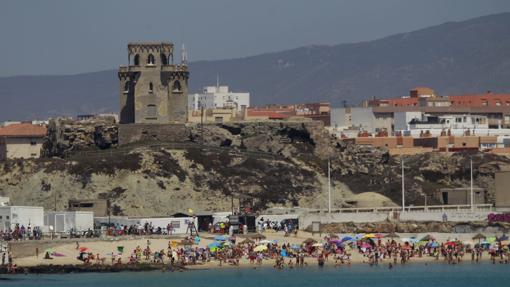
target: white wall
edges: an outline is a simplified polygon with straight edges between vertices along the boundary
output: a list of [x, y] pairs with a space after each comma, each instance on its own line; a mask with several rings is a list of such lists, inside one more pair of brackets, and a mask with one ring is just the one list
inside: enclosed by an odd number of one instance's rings
[[0, 219], [0, 229], [4, 230], [10, 226], [11, 229], [13, 229], [17, 223], [21, 227], [22, 225], [26, 227], [30, 224], [32, 228], [37, 226], [41, 228], [44, 224], [44, 212], [43, 207], [21, 206], [7, 206], [3, 207], [0, 207], [0, 216], [2, 216], [2, 219]]
[[68, 212], [62, 211], [64, 212], [46, 212], [44, 218], [44, 224], [48, 226], [53, 226], [55, 232], [68, 232], [72, 229], [78, 232], [85, 231], [89, 229], [93, 230], [94, 226], [94, 221], [93, 212], [79, 211], [72, 211]]

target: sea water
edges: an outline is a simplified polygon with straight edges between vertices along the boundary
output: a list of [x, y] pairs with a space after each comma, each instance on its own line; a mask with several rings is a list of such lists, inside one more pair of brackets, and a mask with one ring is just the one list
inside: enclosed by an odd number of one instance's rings
[[456, 265], [434, 264], [428, 265], [416, 263], [402, 266], [398, 265], [390, 270], [386, 264], [377, 266], [358, 265], [337, 267], [330, 266], [321, 268], [314, 266], [300, 268], [277, 270], [267, 267], [254, 269], [245, 267], [203, 270], [193, 270], [181, 272], [140, 272], [94, 273], [41, 275], [1, 275], [0, 286], [48, 286], [55, 287], [62, 286], [83, 287], [88, 286], [99, 287], [104, 286], [117, 287], [163, 287], [168, 286], [191, 287], [228, 287], [232, 286], [249, 287], [283, 286], [288, 287], [323, 286], [340, 286], [345, 287], [354, 286], [367, 287], [372, 286], [376, 287], [421, 286], [427, 287], [452, 286], [464, 287], [473, 286], [495, 287], [500, 286], [510, 286], [510, 265], [475, 264], [467, 263]]

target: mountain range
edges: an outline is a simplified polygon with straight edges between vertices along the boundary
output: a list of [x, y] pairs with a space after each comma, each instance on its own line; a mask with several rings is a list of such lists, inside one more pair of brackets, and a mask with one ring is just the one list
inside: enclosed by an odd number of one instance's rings
[[[190, 91], [199, 91], [203, 86], [215, 84], [218, 74], [224, 85], [229, 85], [233, 91], [246, 91], [251, 93], [251, 105], [276, 103], [292, 103], [326, 101], [335, 106], [340, 106], [345, 102], [349, 105], [358, 105], [361, 100], [375, 97], [382, 98], [405, 96], [414, 86], [429, 86], [441, 95], [476, 93], [490, 91], [501, 93], [510, 92], [510, 13], [501, 13], [458, 22], [451, 22], [411, 32], [398, 34], [371, 41], [329, 46], [319, 45], [235, 59], [190, 62]], [[21, 120], [68, 115], [109, 112], [117, 112], [119, 104], [117, 73], [115, 69], [104, 71], [72, 75], [0, 77], [0, 120]]]

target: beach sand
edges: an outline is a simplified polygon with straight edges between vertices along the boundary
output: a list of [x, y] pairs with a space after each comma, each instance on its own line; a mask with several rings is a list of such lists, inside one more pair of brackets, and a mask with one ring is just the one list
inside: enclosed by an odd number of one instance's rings
[[[43, 249], [45, 245], [42, 241], [39, 248], [39, 256], [35, 257], [35, 246], [33, 252], [28, 249], [28, 253], [33, 255], [18, 258], [14, 257], [14, 261], [18, 266], [23, 267], [42, 265], [62, 265], [73, 264], [80, 265], [84, 263], [76, 258], [79, 254], [76, 243], [77, 241], [81, 247], [87, 247], [94, 255], [99, 254], [100, 258], [105, 258], [105, 264], [111, 264], [112, 252], [117, 253], [117, 246], [123, 246], [122, 263], [128, 263], [130, 255], [135, 248], [139, 245], [142, 249], [146, 248], [148, 238], [150, 241], [150, 247], [152, 251], [167, 250], [169, 241], [180, 241], [183, 237], [148, 237], [141, 236], [137, 237], [125, 237], [107, 238], [103, 240], [85, 241], [80, 241], [80, 239], [70, 239], [51, 247], [54, 251], [65, 255], [61, 257], [53, 257], [53, 259], [44, 259], [45, 254]], [[297, 236], [292, 235], [286, 238], [282, 232], [266, 231], [264, 234], [267, 240], [275, 240], [279, 243], [301, 244], [306, 238], [313, 238], [322, 243], [324, 234], [320, 235], [300, 231]], [[195, 265], [187, 265], [186, 268], [195, 269], [226, 268], [235, 266], [224, 263], [220, 266], [217, 260]], [[468, 240], [474, 235], [470, 234], [435, 234], [434, 236], [440, 241], [456, 238], [463, 240]], [[351, 264], [358, 264], [365, 263], [369, 261], [355, 250], [351, 251]], [[214, 234], [202, 233], [200, 243], [197, 247], [204, 247], [213, 242]], [[437, 261], [432, 257], [426, 256], [421, 258], [412, 258], [410, 262], [442, 262], [442, 258]], [[240, 267], [250, 267], [255, 268], [259, 265], [254, 264], [250, 264], [248, 259], [242, 258], [240, 261]], [[308, 257], [304, 259], [307, 265], [317, 265], [317, 259]], [[274, 260], [263, 260], [263, 266], [273, 266], [275, 262]], [[330, 258], [325, 265], [335, 265], [334, 259]], [[387, 264], [394, 261], [386, 258], [382, 264]], [[470, 260], [470, 256], [465, 256], [464, 260]], [[400, 237], [405, 238], [407, 234], [401, 234]], [[237, 240], [242, 241], [242, 237]], [[384, 243], [387, 239], [382, 239]], [[284, 260], [287, 263], [289, 259]], [[417, 234], [413, 234], [418, 238]]]

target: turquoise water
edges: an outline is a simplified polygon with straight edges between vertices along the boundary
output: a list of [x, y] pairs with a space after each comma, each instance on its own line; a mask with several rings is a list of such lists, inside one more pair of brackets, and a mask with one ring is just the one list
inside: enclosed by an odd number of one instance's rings
[[310, 286], [358, 286], [362, 287], [371, 286], [383, 287], [388, 286], [396, 287], [401, 286], [425, 286], [429, 287], [450, 286], [485, 286], [489, 287], [500, 286], [510, 286], [510, 265], [473, 264], [449, 265], [435, 264], [431, 265], [415, 264], [410, 264], [405, 266], [397, 266], [391, 270], [387, 269], [387, 265], [372, 267], [366, 265], [336, 268], [332, 267], [312, 267], [289, 269], [278, 271], [271, 268], [262, 268], [254, 270], [249, 268], [213, 270], [197, 270], [185, 272], [180, 272], [100, 273], [73, 274], [59, 275], [27, 275], [1, 276], [10, 280], [0, 280], [0, 286], [50, 286], [54, 287], [63, 286], [88, 286], [157, 287], [171, 286], [188, 287], [213, 287], [240, 286], [244, 287], [273, 286], [299, 287]]

